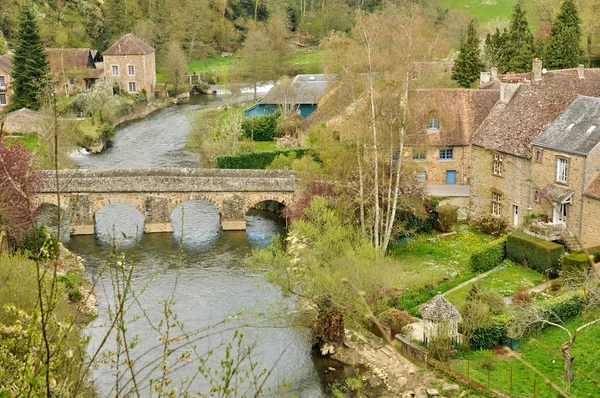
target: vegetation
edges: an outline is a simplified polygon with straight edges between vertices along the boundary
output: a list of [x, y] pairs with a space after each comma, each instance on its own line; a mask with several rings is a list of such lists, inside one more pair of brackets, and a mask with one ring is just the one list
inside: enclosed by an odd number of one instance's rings
[[581, 47], [581, 33], [580, 20], [577, 8], [573, 0], [565, 0], [562, 5], [552, 25], [551, 36], [548, 46], [545, 51], [544, 56], [545, 65], [552, 69], [562, 69], [575, 67], [580, 63], [583, 58], [583, 50]]
[[484, 246], [481, 250], [475, 252], [471, 255], [470, 262], [471, 271], [479, 273], [488, 271], [499, 265], [504, 260], [506, 253], [506, 238], [501, 238]]
[[458, 82], [459, 85], [464, 88], [469, 88], [473, 82], [477, 81], [484, 66], [480, 58], [480, 41], [474, 25], [474, 21], [471, 21], [467, 28], [466, 38], [462, 42], [459, 50], [459, 54], [452, 69], [452, 79]]
[[273, 141], [277, 136], [277, 124], [278, 118], [282, 115], [278, 111], [272, 114], [256, 116], [245, 118], [242, 122], [243, 136], [253, 141]]
[[303, 157], [306, 151], [305, 149], [276, 149], [278, 150], [270, 151], [245, 152], [230, 156], [219, 156], [215, 158], [217, 168], [228, 169], [265, 169], [275, 161], [275, 159], [281, 156], [286, 156], [293, 155], [294, 159]]
[[507, 219], [496, 217], [490, 214], [484, 215], [478, 215], [470, 219], [469, 222], [470, 226], [478, 231], [497, 237], [502, 235], [506, 232], [508, 225]]
[[564, 247], [558, 244], [537, 238], [519, 231], [510, 234], [507, 239], [506, 246], [506, 252], [507, 258], [530, 267], [540, 272], [544, 272], [550, 269], [557, 269], [560, 257], [564, 254]]

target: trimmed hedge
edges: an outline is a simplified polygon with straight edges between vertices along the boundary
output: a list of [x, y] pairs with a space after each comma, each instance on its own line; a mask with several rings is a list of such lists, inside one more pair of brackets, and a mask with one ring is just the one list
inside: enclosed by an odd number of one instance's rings
[[486, 245], [481, 249], [472, 253], [470, 259], [470, 267], [473, 272], [480, 273], [488, 271], [499, 265], [503, 261], [506, 256], [506, 237], [503, 237], [492, 242]]
[[273, 162], [274, 159], [280, 155], [287, 155], [294, 152], [298, 159], [303, 157], [307, 150], [308, 149], [283, 149], [281, 150], [254, 152], [246, 152], [233, 155], [219, 156], [215, 158], [217, 168], [224, 169], [264, 169]]
[[542, 305], [543, 312], [547, 313], [546, 317], [552, 322], [561, 322], [578, 315], [584, 310], [587, 303], [585, 299], [581, 293], [577, 291], [573, 291], [548, 300]]
[[573, 276], [582, 276], [583, 271], [587, 270], [590, 266], [590, 262], [588, 256], [584, 253], [574, 253], [567, 255], [562, 258], [562, 268], [564, 277]]
[[251, 139], [254, 141], [273, 141], [277, 135], [277, 122], [281, 113], [278, 111], [270, 115], [255, 116], [246, 118], [242, 121], [243, 136]]
[[540, 272], [543, 272], [551, 268], [556, 269], [558, 266], [560, 258], [564, 253], [564, 247], [558, 244], [534, 237], [520, 231], [516, 231], [508, 235], [506, 245], [506, 255], [509, 259], [527, 266]]
[[490, 322], [475, 329], [472, 334], [469, 340], [471, 347], [477, 349], [491, 349], [495, 347], [500, 346], [505, 342], [508, 330], [511, 325], [512, 320], [505, 316], [493, 316]]

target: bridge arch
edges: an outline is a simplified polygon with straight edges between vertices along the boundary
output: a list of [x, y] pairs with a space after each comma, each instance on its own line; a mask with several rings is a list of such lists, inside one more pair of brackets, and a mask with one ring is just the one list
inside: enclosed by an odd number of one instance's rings
[[102, 240], [108, 240], [112, 237], [118, 240], [133, 241], [143, 235], [145, 229], [146, 219], [144, 213], [134, 206], [130, 204], [118, 202], [113, 202], [97, 210], [93, 215], [93, 230], [95, 235]]
[[[58, 219], [57, 210], [58, 208], [57, 201], [52, 202], [50, 201], [46, 201], [39, 203], [35, 211], [35, 222], [39, 224], [43, 224], [49, 227], [52, 232], [56, 233], [58, 229]], [[70, 215], [65, 206], [61, 204], [60, 215], [60, 222], [61, 240], [68, 240], [70, 236]]]
[[271, 194], [267, 195], [252, 196], [248, 199], [245, 204], [244, 209], [244, 215], [250, 210], [254, 208], [259, 204], [263, 202], [276, 202], [286, 207], [289, 205], [288, 200], [284, 197], [280, 195]]

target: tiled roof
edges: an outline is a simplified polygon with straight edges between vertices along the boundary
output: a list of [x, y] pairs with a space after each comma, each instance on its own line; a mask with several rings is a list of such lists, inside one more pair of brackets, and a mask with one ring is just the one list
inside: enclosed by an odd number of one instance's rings
[[527, 158], [531, 158], [531, 142], [580, 95], [595, 96], [600, 96], [600, 69], [585, 69], [585, 78], [579, 79], [577, 69], [566, 69], [546, 72], [541, 81], [530, 81], [531, 74], [523, 74], [527, 80], [523, 82], [516, 92], [507, 104], [500, 101], [495, 105], [473, 136], [472, 144]]
[[85, 69], [89, 67], [93, 67], [93, 63], [90, 56], [90, 48], [48, 48], [45, 49], [48, 59], [51, 71], [55, 73], [61, 73], [69, 71]]
[[[499, 90], [473, 90], [459, 88], [461, 89], [419, 89], [411, 90], [409, 96], [409, 105], [410, 109], [408, 129], [409, 144], [419, 144], [426, 143], [430, 145], [443, 146], [468, 145], [472, 135], [485, 118], [499, 98]], [[439, 119], [439, 130], [427, 130], [429, 119], [434, 115]]]
[[151, 53], [155, 51], [155, 49], [143, 41], [132, 34], [126, 34], [106, 50], [102, 55], [143, 55]]
[[455, 306], [450, 303], [447, 299], [440, 294], [438, 294], [431, 300], [423, 305], [419, 310], [423, 318], [436, 321], [457, 320], [461, 320], [461, 316]]
[[8, 73], [12, 73], [12, 62], [8, 53], [4, 55], [0, 56], [0, 69], [1, 69]]
[[584, 193], [584, 195], [600, 200], [600, 176], [599, 174], [586, 189]]
[[600, 141], [600, 98], [594, 97], [578, 96], [561, 115], [557, 118], [533, 141], [533, 145], [564, 152], [582, 155], [587, 155]]

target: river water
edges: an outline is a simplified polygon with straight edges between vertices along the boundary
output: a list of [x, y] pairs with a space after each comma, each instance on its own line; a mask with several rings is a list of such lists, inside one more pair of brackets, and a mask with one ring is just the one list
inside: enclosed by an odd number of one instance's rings
[[[181, 205], [172, 215], [174, 234], [138, 235], [143, 229], [144, 217], [136, 210], [126, 205], [113, 204], [96, 213], [96, 236], [75, 236], [66, 245], [85, 259], [87, 273], [99, 280], [97, 288], [99, 315], [89, 326], [90, 337], [89, 352], [93, 352], [100, 344], [109, 324], [109, 311], [115, 295], [109, 273], [102, 271], [109, 255], [112, 242], [116, 239], [127, 258], [126, 264], [135, 263], [131, 286], [139, 295], [129, 308], [128, 317], [132, 322], [127, 325], [130, 336], [138, 335], [138, 342], [133, 352], [142, 385], [158, 375], [147, 364], [155, 363], [161, 352], [157, 329], [163, 314], [163, 302], [174, 291], [174, 311], [188, 333], [227, 319], [226, 323], [211, 329], [210, 336], [196, 339], [195, 343], [197, 353], [214, 352], [207, 362], [210, 367], [218, 370], [225, 353], [225, 344], [232, 341], [234, 330], [244, 332], [243, 345], [252, 345], [251, 361], [258, 363], [257, 369], [266, 369], [270, 373], [265, 382], [265, 389], [275, 389], [284, 380], [292, 385], [290, 393], [302, 397], [318, 397], [327, 396], [324, 369], [331, 365], [313, 355], [302, 328], [286, 327], [293, 318], [273, 319], [271, 315], [295, 310], [296, 302], [283, 297], [278, 289], [241, 265], [253, 248], [266, 246], [274, 235], [284, 233], [284, 224], [275, 214], [254, 210], [247, 214], [247, 231], [237, 232], [220, 230], [218, 211], [207, 202], [190, 201]], [[74, 156], [81, 168], [200, 167], [195, 155], [185, 151], [185, 141], [195, 114], [209, 103], [219, 101], [218, 97], [203, 96], [186, 105], [171, 106], [148, 117], [118, 129], [114, 143], [103, 154], [94, 155], [78, 152]], [[211, 384], [206, 378], [199, 376], [185, 384], [180, 380], [194, 375], [194, 369], [187, 367], [173, 372], [173, 388], [188, 389], [192, 393], [210, 391]], [[107, 365], [100, 365], [94, 372], [94, 378], [102, 396], [113, 396], [116, 370]], [[114, 335], [105, 343], [108, 349], [116, 349]]]

